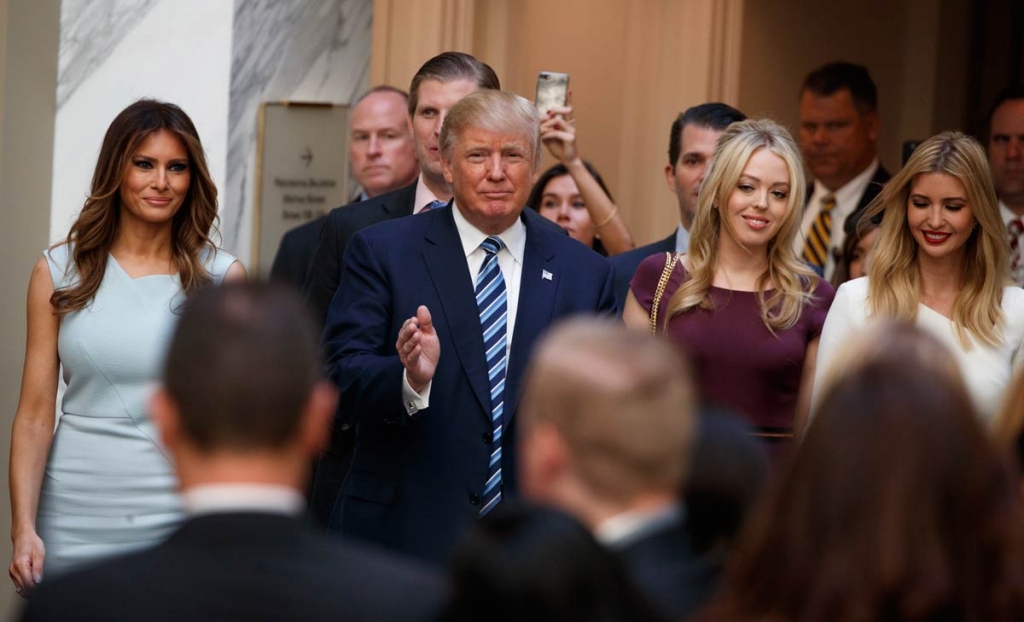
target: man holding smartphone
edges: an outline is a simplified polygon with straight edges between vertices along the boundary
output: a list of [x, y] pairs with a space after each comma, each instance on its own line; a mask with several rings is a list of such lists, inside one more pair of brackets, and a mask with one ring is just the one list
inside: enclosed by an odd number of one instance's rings
[[637, 267], [647, 256], [667, 252], [686, 252], [689, 244], [689, 231], [696, 209], [698, 193], [719, 136], [731, 123], [744, 120], [746, 116], [736, 108], [718, 102], [696, 105], [677, 116], [671, 127], [668, 153], [670, 158], [664, 169], [667, 186], [677, 197], [680, 221], [676, 230], [662, 240], [609, 258], [615, 272], [615, 293], [619, 310], [623, 309], [630, 282]]

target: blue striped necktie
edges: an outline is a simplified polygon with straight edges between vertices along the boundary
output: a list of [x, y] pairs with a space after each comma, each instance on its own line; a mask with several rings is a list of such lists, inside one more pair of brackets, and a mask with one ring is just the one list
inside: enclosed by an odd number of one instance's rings
[[497, 254], [505, 245], [500, 238], [491, 235], [480, 244], [486, 254], [477, 277], [475, 291], [484, 343], [489, 380], [492, 428], [492, 447], [487, 474], [487, 480], [482, 498], [482, 507], [478, 515], [484, 516], [498, 504], [502, 496], [501, 458], [502, 452], [502, 421], [506, 368], [507, 324], [507, 295], [505, 283], [498, 263]]

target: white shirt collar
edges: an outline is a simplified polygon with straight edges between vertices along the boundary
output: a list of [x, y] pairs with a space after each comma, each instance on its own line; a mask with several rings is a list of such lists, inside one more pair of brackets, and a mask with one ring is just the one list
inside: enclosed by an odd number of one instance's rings
[[1007, 224], [1018, 217], [1002, 200], [999, 200], [998, 203], [1000, 213], [1005, 224]]
[[606, 547], [616, 549], [621, 549], [667, 526], [683, 519], [685, 515], [682, 503], [674, 503], [653, 509], [627, 511], [611, 517], [600, 523], [595, 530], [595, 538]]
[[[479, 248], [481, 243], [489, 236], [478, 229], [467, 220], [453, 201], [452, 209], [455, 223], [466, 257]], [[524, 259], [525, 252], [526, 234], [525, 228], [520, 215], [510, 227], [496, 236], [504, 242], [507, 249], [517, 263], [522, 264]]]
[[[836, 204], [843, 214], [848, 215], [854, 211], [869, 183], [875, 174], [879, 166], [879, 160], [875, 158], [870, 165], [849, 182], [835, 191], [829, 191], [819, 180], [815, 180], [812, 200], [820, 200], [829, 194], [833, 194], [836, 200]], [[841, 228], [843, 223], [839, 222]]]
[[303, 495], [296, 489], [285, 486], [265, 484], [210, 484], [190, 487], [182, 492], [184, 507], [189, 515], [196, 515], [244, 511], [253, 511], [298, 516], [302, 514], [306, 505]]
[[414, 206], [413, 213], [417, 214], [426, 206], [435, 201], [440, 200], [428, 187], [421, 173], [417, 180]]
[[677, 228], [675, 240], [675, 251], [679, 253], [684, 253], [688, 251], [688, 248], [690, 239], [690, 235], [687, 229], [680, 223]]

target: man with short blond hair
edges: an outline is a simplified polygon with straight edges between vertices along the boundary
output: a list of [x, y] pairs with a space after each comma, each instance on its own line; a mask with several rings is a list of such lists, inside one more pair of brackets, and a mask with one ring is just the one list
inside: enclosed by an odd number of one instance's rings
[[638, 585], [669, 618], [682, 619], [693, 613], [709, 594], [718, 572], [695, 554], [687, 534], [681, 494], [690, 463], [697, 425], [695, 393], [689, 370], [679, 353], [668, 343], [609, 322], [592, 319], [572, 319], [553, 329], [537, 348], [527, 378], [520, 434], [521, 491], [528, 500], [557, 507], [575, 516], [593, 531], [598, 540], [617, 553]]

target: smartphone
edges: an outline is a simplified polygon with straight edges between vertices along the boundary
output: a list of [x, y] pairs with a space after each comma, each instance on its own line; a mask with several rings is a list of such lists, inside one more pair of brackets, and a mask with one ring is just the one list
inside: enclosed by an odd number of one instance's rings
[[546, 116], [547, 112], [554, 107], [563, 106], [567, 103], [567, 99], [569, 80], [569, 75], [565, 73], [542, 71], [538, 75], [535, 104], [542, 118]]

